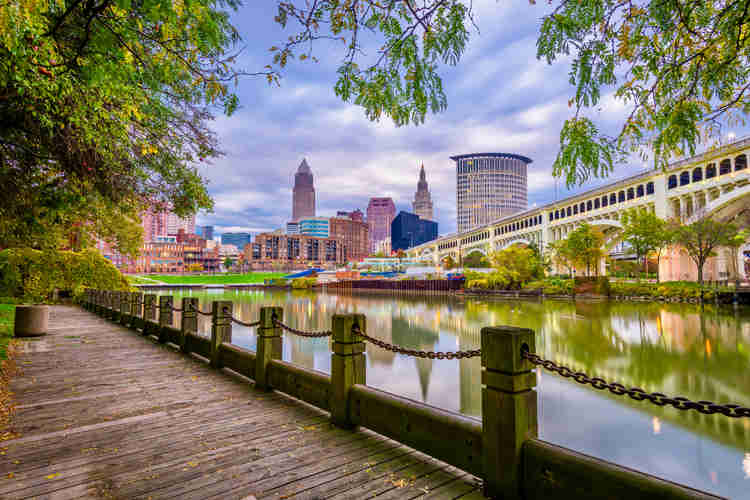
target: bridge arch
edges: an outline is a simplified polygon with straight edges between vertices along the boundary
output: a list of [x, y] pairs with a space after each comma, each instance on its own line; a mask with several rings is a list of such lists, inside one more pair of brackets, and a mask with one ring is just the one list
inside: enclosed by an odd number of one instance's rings
[[488, 254], [488, 252], [482, 247], [469, 247], [471, 248], [467, 248], [461, 253], [465, 256], [467, 256], [471, 254], [471, 253], [478, 252], [485, 256], [485, 258]]
[[500, 245], [498, 249], [503, 250], [515, 245], [522, 245], [531, 246], [532, 242], [529, 240], [522, 238], [520, 239], [516, 239], [505, 243]]
[[[708, 203], [689, 218], [687, 222], [690, 223], [694, 222], [705, 216], [720, 214], [723, 212], [733, 212], [731, 205], [735, 202], [745, 198], [750, 198], [750, 183], [746, 185], [734, 188], [733, 190], [723, 194]], [[741, 209], [746, 206], [741, 204], [737, 207]]]

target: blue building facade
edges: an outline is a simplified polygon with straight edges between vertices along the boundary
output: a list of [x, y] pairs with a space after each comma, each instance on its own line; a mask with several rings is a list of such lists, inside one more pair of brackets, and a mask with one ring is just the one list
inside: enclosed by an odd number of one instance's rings
[[323, 238], [328, 238], [330, 233], [330, 222], [328, 218], [322, 217], [309, 217], [307, 218], [301, 218], [298, 222], [299, 233], [306, 235]]
[[401, 211], [394, 219], [391, 224], [391, 247], [392, 251], [405, 250], [414, 246], [436, 239], [438, 235], [438, 223], [433, 221], [422, 219], [417, 215], [409, 212]]
[[247, 244], [251, 243], [252, 239], [251, 233], [243, 232], [230, 232], [221, 234], [221, 244], [226, 245], [228, 244], [235, 245], [240, 252], [241, 252]]

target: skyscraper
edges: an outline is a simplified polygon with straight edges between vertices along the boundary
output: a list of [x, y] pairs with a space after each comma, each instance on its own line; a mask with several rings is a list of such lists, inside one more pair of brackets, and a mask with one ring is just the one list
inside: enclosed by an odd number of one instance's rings
[[422, 219], [430, 220], [434, 220], [433, 209], [430, 192], [428, 188], [424, 166], [422, 164], [420, 171], [419, 179], [412, 206], [413, 206], [413, 212]]
[[315, 217], [315, 193], [313, 175], [310, 168], [305, 159], [303, 159], [299, 166], [295, 176], [293, 191], [293, 214], [292, 219], [296, 221], [302, 218], [309, 217]]
[[377, 248], [378, 242], [385, 240], [390, 240], [391, 234], [391, 224], [396, 214], [396, 207], [391, 197], [374, 197], [369, 200], [367, 211], [367, 221], [369, 228], [369, 232], [370, 252], [378, 252]]
[[453, 156], [450, 158], [456, 162], [457, 188], [457, 228], [460, 233], [512, 214], [527, 209], [527, 165], [533, 161], [525, 156], [508, 153], [476, 153]]
[[404, 250], [432, 240], [436, 239], [438, 235], [438, 226], [437, 222], [421, 219], [418, 215], [402, 211], [394, 218], [392, 223], [391, 236], [391, 251]]

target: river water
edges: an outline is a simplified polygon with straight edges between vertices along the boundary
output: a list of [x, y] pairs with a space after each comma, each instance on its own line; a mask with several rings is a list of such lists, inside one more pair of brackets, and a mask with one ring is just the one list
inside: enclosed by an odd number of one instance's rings
[[[339, 295], [304, 291], [172, 291], [177, 307], [181, 296], [198, 296], [203, 310], [210, 309], [211, 300], [233, 300], [235, 317], [246, 322], [258, 320], [261, 305], [283, 306], [285, 324], [307, 330], [330, 330], [332, 313], [356, 313], [366, 314], [368, 334], [408, 348], [447, 351], [479, 348], [482, 326], [509, 325], [531, 328], [536, 332], [537, 352], [547, 358], [612, 382], [694, 399], [750, 406], [750, 309], [717, 308], [678, 304], [552, 301], [504, 301], [438, 296]], [[730, 498], [750, 498], [750, 419], [684, 412], [601, 392], [538, 369], [539, 438], [615, 463]], [[480, 359], [433, 360], [400, 356], [367, 344], [367, 385], [473, 417], [481, 418]], [[283, 359], [330, 374], [330, 340], [294, 337], [284, 333]], [[257, 341], [253, 330], [233, 324], [233, 343], [254, 350]], [[199, 316], [199, 331], [208, 336], [211, 318]]]

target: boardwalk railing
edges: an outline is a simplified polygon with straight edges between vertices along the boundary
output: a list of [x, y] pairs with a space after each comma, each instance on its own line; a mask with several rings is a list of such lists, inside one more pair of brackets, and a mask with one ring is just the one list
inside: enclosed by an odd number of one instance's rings
[[[283, 324], [283, 309], [279, 307], [261, 307], [259, 322], [245, 323], [233, 317], [232, 301], [214, 301], [210, 311], [200, 311], [197, 298], [182, 297], [181, 307], [175, 307], [172, 296], [159, 295], [157, 316], [157, 295], [134, 292], [88, 290], [83, 301], [87, 309], [158, 340], [176, 345], [184, 353], [193, 353], [207, 359], [212, 367], [229, 369], [254, 380], [256, 389], [280, 391], [329, 412], [333, 424], [346, 428], [363, 426], [482, 478], [485, 494], [493, 498], [512, 499], [574, 498], [579, 499], [619, 498], [707, 499], [715, 496], [597, 459], [538, 439], [536, 379], [535, 366], [543, 363], [535, 354], [535, 339], [533, 330], [506, 326], [482, 328], [481, 349], [457, 353], [435, 353], [407, 350], [378, 340], [376, 332], [368, 331], [365, 316], [360, 314], [333, 315], [331, 331], [301, 332]], [[366, 386], [365, 341], [402, 354], [440, 359], [482, 356], [482, 417], [481, 421]], [[331, 337], [331, 375], [282, 361], [282, 331], [310, 337]], [[258, 349], [254, 352], [231, 344], [233, 322], [257, 328]], [[198, 314], [212, 317], [211, 338], [197, 335]], [[181, 312], [180, 329], [172, 326], [174, 311]]]
[[464, 281], [463, 279], [431, 279], [419, 280], [413, 279], [393, 280], [371, 279], [360, 279], [358, 280], [344, 280], [327, 283], [326, 288], [340, 292], [353, 292], [362, 291], [391, 294], [412, 293], [426, 294], [455, 292], [462, 289]]

